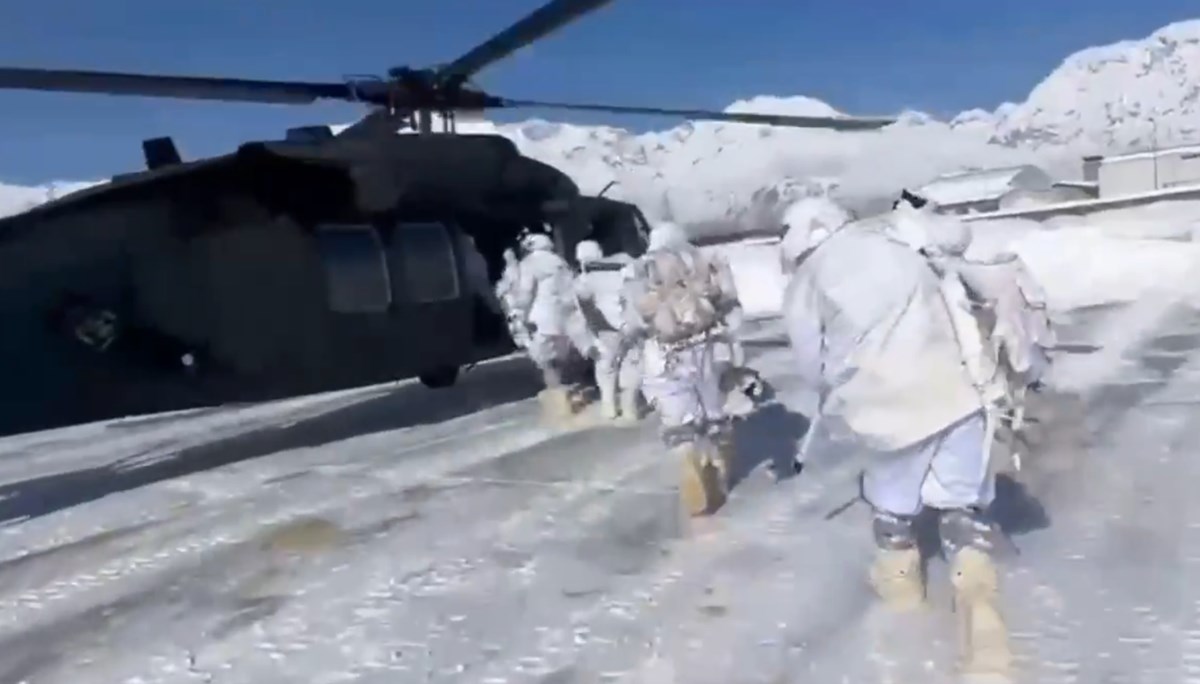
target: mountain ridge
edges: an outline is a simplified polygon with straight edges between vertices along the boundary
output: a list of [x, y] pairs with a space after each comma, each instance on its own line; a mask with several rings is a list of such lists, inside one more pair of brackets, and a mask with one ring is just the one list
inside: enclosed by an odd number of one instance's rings
[[[584, 193], [594, 193], [615, 180], [610, 195], [638, 203], [650, 219], [670, 219], [687, 224], [741, 224], [750, 229], [772, 220], [780, 205], [803, 194], [834, 194], [853, 204], [872, 202], [945, 173], [970, 169], [1033, 163], [1062, 178], [1078, 178], [1080, 156], [1200, 141], [1200, 44], [1200, 18], [1168, 24], [1143, 38], [1086, 48], [1071, 54], [1034, 87], [1023, 102], [1002, 104], [993, 110], [969, 109], [945, 121], [917, 111], [904, 112], [897, 123], [879, 132], [853, 134], [706, 122], [687, 122], [666, 130], [636, 133], [609, 126], [585, 126], [534, 119], [518, 123], [464, 122], [458, 128], [465, 132], [495, 132], [513, 139], [523, 153], [558, 167], [573, 177]], [[840, 114], [829, 104], [810, 97], [765, 95], [734, 102], [726, 110], [818, 115]], [[39, 187], [0, 185], [0, 215], [20, 211], [91, 182], [60, 182]]]

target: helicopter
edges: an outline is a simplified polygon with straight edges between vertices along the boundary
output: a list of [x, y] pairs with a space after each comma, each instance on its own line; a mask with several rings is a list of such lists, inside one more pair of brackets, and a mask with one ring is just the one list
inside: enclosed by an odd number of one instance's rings
[[483, 257], [492, 284], [501, 276], [504, 254], [525, 231], [550, 233], [557, 251], [571, 262], [578, 241], [596, 239], [607, 253], [643, 254], [650, 226], [637, 206], [606, 197], [584, 195], [565, 172], [521, 154], [512, 141], [500, 135], [457, 133], [456, 115], [514, 107], [672, 116], [691, 119], [854, 131], [881, 129], [895, 119], [878, 117], [812, 117], [519, 100], [490, 95], [469, 83], [478, 72], [612, 0], [552, 0], [450, 63], [429, 69], [392, 68], [385, 77], [306, 82], [0, 67], [0, 89], [303, 105], [326, 99], [356, 102], [371, 108], [361, 119], [337, 132], [325, 125], [289, 129], [282, 140], [246, 142], [227, 155], [184, 161], [171, 137], [142, 141], [145, 168], [63, 196], [0, 221], [0, 435], [139, 414], [282, 398], [416, 377], [429, 388], [454, 385], [462, 368], [515, 349], [502, 315], [486, 306], [487, 295], [471, 277], [471, 253]]

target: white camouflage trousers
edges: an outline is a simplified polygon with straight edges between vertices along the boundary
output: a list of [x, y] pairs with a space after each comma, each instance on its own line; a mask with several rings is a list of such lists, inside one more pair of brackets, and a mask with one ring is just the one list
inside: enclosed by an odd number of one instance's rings
[[663, 427], [668, 430], [688, 425], [701, 426], [725, 419], [724, 398], [720, 386], [720, 379], [714, 363], [713, 344], [707, 341], [668, 351], [653, 341], [646, 343], [644, 354], [645, 373], [642, 388], [647, 400], [657, 408]]
[[548, 388], [562, 386], [564, 371], [570, 359], [573, 347], [570, 338], [566, 335], [547, 335], [535, 333], [529, 339], [527, 350], [529, 357], [542, 373], [545, 382]]
[[595, 345], [597, 352], [595, 363], [595, 378], [602, 410], [606, 415], [614, 416], [618, 413], [636, 410], [636, 398], [642, 383], [642, 351], [636, 347], [630, 349], [618, 363], [616, 358], [623, 336], [617, 331], [603, 331], [595, 334]]
[[868, 503], [877, 510], [899, 516], [913, 516], [924, 506], [945, 510], [989, 506], [995, 495], [994, 475], [989, 468], [986, 421], [984, 413], [981, 409], [923, 441], [898, 451], [871, 455], [863, 482], [863, 493]]

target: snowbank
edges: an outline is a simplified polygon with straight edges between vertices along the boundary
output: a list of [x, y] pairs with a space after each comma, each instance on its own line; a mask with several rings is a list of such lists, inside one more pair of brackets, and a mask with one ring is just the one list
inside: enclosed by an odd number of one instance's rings
[[1200, 214], [1200, 202], [1175, 202], [1102, 212], [1083, 217], [1061, 217], [1042, 223], [1024, 219], [1004, 219], [971, 224], [974, 240], [969, 255], [979, 257], [1010, 249], [1019, 254], [1046, 289], [1052, 308], [1063, 311], [1084, 307], [1130, 302], [1156, 297], [1170, 300], [1191, 294], [1200, 278], [1200, 243], [1191, 242]]
[[[1180, 202], [1104, 212], [1085, 217], [1066, 217], [1042, 223], [1025, 219], [1004, 219], [971, 224], [973, 243], [968, 255], [978, 259], [1009, 251], [1019, 254], [1045, 289], [1052, 309], [1062, 311], [1152, 299], [1171, 301], [1193, 296], [1200, 284], [1200, 242], [1190, 241], [1200, 223], [1200, 203]], [[729, 257], [747, 314], [755, 318], [779, 315], [786, 280], [780, 270], [778, 241], [756, 240], [710, 247]]]
[[1122, 239], [1093, 234], [1070, 235], [1070, 230], [1029, 236], [1018, 243], [1016, 249], [1045, 287], [1052, 307], [1061, 310], [1143, 300], [1152, 297], [1175, 298], [1194, 288], [1192, 281], [1200, 276], [1200, 245], [1153, 239]]

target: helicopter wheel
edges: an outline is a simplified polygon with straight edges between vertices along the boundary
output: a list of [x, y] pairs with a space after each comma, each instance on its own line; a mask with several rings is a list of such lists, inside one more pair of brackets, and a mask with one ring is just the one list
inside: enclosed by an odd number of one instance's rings
[[448, 387], [455, 384], [459, 375], [459, 367], [446, 365], [436, 368], [421, 374], [418, 377], [421, 383], [427, 387], [436, 389]]

